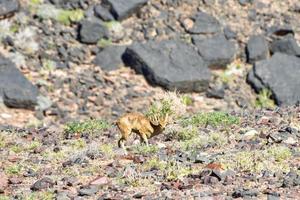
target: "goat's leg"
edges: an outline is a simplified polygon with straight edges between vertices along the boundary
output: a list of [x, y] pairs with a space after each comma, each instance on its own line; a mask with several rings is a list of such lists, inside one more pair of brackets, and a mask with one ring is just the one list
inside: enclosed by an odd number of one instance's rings
[[141, 140], [147, 145], [145, 146], [149, 146], [148, 141], [147, 134], [143, 133], [140, 134]]

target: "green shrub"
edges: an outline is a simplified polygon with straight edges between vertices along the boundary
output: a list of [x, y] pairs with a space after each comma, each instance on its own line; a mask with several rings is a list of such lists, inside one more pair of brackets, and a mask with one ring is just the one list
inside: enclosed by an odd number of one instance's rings
[[134, 146], [133, 152], [137, 154], [147, 155], [152, 154], [154, 154], [158, 152], [159, 148], [155, 145], [151, 145], [147, 146], [148, 145], [140, 144], [142, 145], [138, 145]]
[[83, 122], [69, 122], [65, 127], [64, 131], [67, 135], [78, 134], [82, 134], [86, 133], [92, 135], [96, 134], [96, 133], [108, 128], [109, 128], [109, 124], [106, 121], [102, 120], [90, 119], [92, 120], [87, 120]]
[[214, 127], [221, 126], [229, 126], [235, 124], [239, 124], [239, 118], [231, 115], [227, 113], [223, 112], [212, 112], [210, 113], [199, 113], [193, 116], [188, 118], [184, 118], [182, 121], [182, 125], [185, 126], [192, 125], [196, 126], [203, 125], [210, 125]]
[[271, 98], [272, 94], [270, 90], [266, 89], [264, 89], [260, 91], [257, 97], [255, 102], [255, 106], [258, 108], [266, 108], [273, 109], [275, 107], [275, 103], [274, 102]]

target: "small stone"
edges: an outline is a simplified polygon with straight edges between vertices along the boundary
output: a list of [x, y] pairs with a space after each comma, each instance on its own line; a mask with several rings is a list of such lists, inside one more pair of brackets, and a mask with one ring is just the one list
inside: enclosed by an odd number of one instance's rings
[[248, 131], [244, 134], [243, 135], [243, 139], [246, 140], [250, 140], [254, 138], [254, 137], [258, 135], [258, 132], [255, 130], [253, 129]]
[[45, 96], [39, 95], [37, 98], [37, 109], [43, 111], [47, 110], [48, 109], [52, 106], [52, 102], [49, 98]]
[[97, 178], [90, 183], [92, 185], [96, 185], [101, 186], [106, 185], [111, 181], [106, 177], [99, 177]]
[[135, 194], [134, 193], [133, 198], [140, 199], [144, 196], [144, 194], [139, 192]]
[[100, 66], [103, 71], [111, 71], [119, 69], [123, 64], [122, 57], [122, 56], [125, 51], [126, 47], [124, 46], [109, 46], [105, 48], [100, 52], [98, 53], [94, 61], [94, 64], [98, 66]]
[[58, 192], [57, 193], [55, 199], [58, 200], [70, 200], [72, 199], [68, 196], [68, 192], [64, 191], [60, 191]]
[[55, 182], [51, 179], [47, 177], [46, 177], [44, 178], [43, 178], [35, 182], [30, 188], [31, 190], [36, 191], [42, 190], [45, 189], [52, 188], [54, 186]]
[[224, 85], [217, 85], [213, 87], [210, 87], [206, 93], [206, 96], [210, 98], [223, 99], [225, 95], [225, 89]]
[[37, 176], [37, 174], [34, 170], [30, 169], [29, 169], [25, 172], [24, 172], [23, 176], [26, 177], [33, 177]]
[[75, 177], [65, 177], [61, 180], [65, 183], [65, 185], [69, 186], [73, 186], [77, 184], [78, 183], [78, 179]]
[[195, 160], [194, 163], [205, 163], [203, 164], [208, 163], [210, 162], [210, 160], [209, 158], [206, 158], [208, 157], [200, 154], [197, 154], [194, 159]]
[[293, 137], [289, 137], [285, 140], [283, 140], [283, 143], [287, 144], [292, 145], [296, 144], [298, 141], [299, 140], [295, 140]]
[[243, 6], [247, 6], [245, 5], [249, 4], [253, 3], [253, 0], [239, 0], [239, 3]]
[[268, 200], [280, 200], [280, 199], [279, 195], [268, 194], [267, 199]]
[[85, 20], [81, 22], [79, 30], [79, 36], [80, 42], [88, 44], [95, 44], [102, 38], [108, 38], [108, 31], [106, 27], [102, 24], [98, 22], [94, 21]]
[[235, 198], [239, 198], [243, 197], [241, 198], [250, 197], [256, 197], [258, 195], [258, 191], [254, 190], [242, 189], [238, 188], [240, 189], [237, 189], [233, 192], [232, 197]]
[[79, 189], [78, 194], [81, 196], [91, 196], [96, 194], [99, 190], [98, 186], [96, 185], [91, 185], [87, 186], [83, 186]]
[[8, 184], [8, 179], [6, 175], [4, 173], [0, 172], [0, 193], [3, 193], [6, 188], [7, 188]]
[[24, 181], [20, 178], [16, 177], [11, 177], [13, 178], [9, 178], [9, 184], [19, 184], [23, 182]]
[[212, 185], [218, 183], [219, 182], [218, 178], [217, 178], [213, 176], [207, 176], [202, 179], [203, 183], [204, 184], [208, 185]]

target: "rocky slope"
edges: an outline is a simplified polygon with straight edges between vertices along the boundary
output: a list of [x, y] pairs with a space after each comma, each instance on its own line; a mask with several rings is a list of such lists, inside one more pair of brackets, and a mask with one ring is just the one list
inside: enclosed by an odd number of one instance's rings
[[[240, 198], [271, 198], [294, 199], [299, 191], [299, 104], [300, 34], [300, 3], [296, 0], [277, 1], [265, 0], [129, 0], [124, 3], [118, 0], [0, 0], [0, 125], [1, 131], [0, 199], [8, 197], [20, 199], [34, 191], [33, 199], [85, 199], [154, 198], [199, 198], [214, 197], [221, 199]], [[84, 129], [79, 131], [82, 135], [66, 135], [65, 127], [67, 123], [92, 119], [104, 120], [112, 125], [116, 118], [125, 112], [136, 111], [144, 112], [147, 107], [162, 94], [165, 89], [186, 93], [185, 100], [188, 106], [189, 125], [184, 119], [169, 127], [165, 134], [152, 140], [153, 146], [147, 148], [137, 144], [130, 146], [130, 153], [126, 156], [115, 146], [118, 135], [116, 128], [98, 121], [87, 121], [89, 126], [99, 131], [95, 134]], [[232, 113], [235, 123], [227, 124], [217, 120], [228, 117], [220, 112]], [[202, 123], [198, 118], [206, 118], [210, 111], [215, 111], [209, 124]], [[282, 108], [275, 109], [274, 103]]]

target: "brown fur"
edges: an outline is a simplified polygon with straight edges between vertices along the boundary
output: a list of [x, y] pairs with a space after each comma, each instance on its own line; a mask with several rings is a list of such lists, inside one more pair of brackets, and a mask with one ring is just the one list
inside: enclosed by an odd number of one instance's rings
[[162, 133], [167, 123], [167, 119], [162, 119], [161, 121], [160, 119], [158, 123], [151, 122], [147, 117], [140, 113], [127, 113], [118, 119], [117, 123], [116, 123], [121, 133], [121, 137], [118, 142], [119, 147], [125, 148], [124, 143], [128, 138], [132, 132], [134, 132], [140, 136], [142, 142], [143, 140], [148, 146], [148, 139], [151, 137], [159, 134]]

